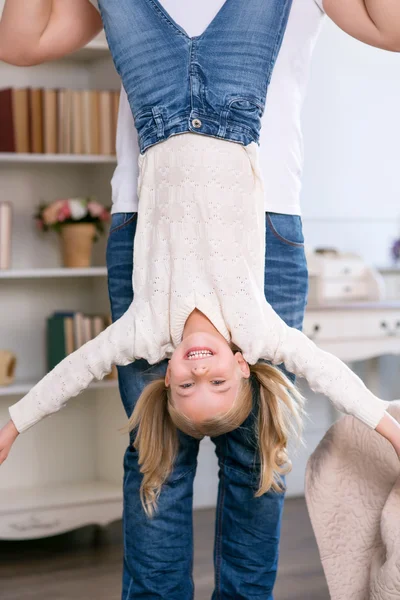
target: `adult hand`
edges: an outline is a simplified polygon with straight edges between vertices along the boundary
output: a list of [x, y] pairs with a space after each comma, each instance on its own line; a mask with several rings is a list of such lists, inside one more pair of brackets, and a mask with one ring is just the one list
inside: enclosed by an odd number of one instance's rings
[[5, 461], [9, 453], [12, 446], [19, 434], [19, 433], [11, 419], [0, 431], [0, 465]]

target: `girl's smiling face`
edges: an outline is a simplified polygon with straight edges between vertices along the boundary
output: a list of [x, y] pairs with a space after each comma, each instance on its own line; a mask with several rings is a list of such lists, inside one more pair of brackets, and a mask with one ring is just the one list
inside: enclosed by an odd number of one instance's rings
[[250, 369], [240, 352], [233, 353], [227, 341], [215, 329], [215, 333], [197, 332], [187, 335], [176, 349], [169, 363], [165, 380], [166, 386], [170, 388], [172, 402], [177, 410], [182, 413], [193, 422], [202, 422], [218, 415], [222, 415], [229, 411], [236, 399], [242, 378], [250, 378]]

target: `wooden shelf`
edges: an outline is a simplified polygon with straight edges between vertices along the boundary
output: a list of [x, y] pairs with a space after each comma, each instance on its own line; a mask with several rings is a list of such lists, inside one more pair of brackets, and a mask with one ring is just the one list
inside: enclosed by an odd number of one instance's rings
[[[36, 380], [26, 381], [18, 381], [11, 385], [5, 386], [0, 386], [0, 396], [15, 396], [24, 395], [30, 391], [34, 386], [40, 378]], [[117, 388], [118, 382], [116, 379], [110, 380], [105, 379], [101, 381], [92, 383], [87, 390], [112, 389]]]
[[48, 163], [73, 164], [75, 165], [80, 164], [115, 164], [117, 160], [116, 155], [95, 155], [51, 154], [16, 153], [0, 153], [0, 163], [10, 164], [11, 163], [18, 163], [27, 164], [31, 163], [36, 164], [50, 164]]
[[43, 278], [55, 279], [62, 278], [103, 277], [107, 276], [107, 267], [92, 267], [90, 268], [69, 268], [25, 269], [20, 269], [0, 270], [0, 279], [8, 280], [31, 279], [45, 279]]

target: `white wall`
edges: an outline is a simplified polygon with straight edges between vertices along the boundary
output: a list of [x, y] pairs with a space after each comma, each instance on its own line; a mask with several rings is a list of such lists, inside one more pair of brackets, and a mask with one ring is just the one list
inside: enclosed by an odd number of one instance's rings
[[306, 154], [302, 201], [306, 239], [309, 245], [334, 245], [344, 250], [357, 252], [376, 265], [387, 265], [390, 260], [388, 249], [395, 236], [400, 234], [400, 55], [372, 48], [353, 39], [327, 20], [316, 47], [307, 97], [303, 113], [303, 125]]

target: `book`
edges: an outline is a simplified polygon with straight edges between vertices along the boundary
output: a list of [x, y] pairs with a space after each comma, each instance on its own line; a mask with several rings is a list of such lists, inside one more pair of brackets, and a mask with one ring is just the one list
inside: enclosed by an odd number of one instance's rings
[[58, 108], [57, 115], [58, 119], [57, 134], [57, 145], [58, 153], [65, 154], [70, 154], [72, 149], [71, 143], [72, 133], [72, 95], [71, 90], [65, 89], [60, 89], [57, 94], [57, 102]]
[[75, 350], [79, 349], [83, 345], [84, 341], [84, 331], [83, 320], [84, 318], [82, 312], [75, 312], [73, 317], [74, 335], [74, 346]]
[[93, 319], [92, 327], [93, 337], [97, 337], [105, 328], [105, 325], [103, 317], [98, 316], [94, 316]]
[[108, 91], [99, 91], [99, 108], [100, 124], [99, 128], [100, 132], [100, 154], [105, 155], [111, 155], [113, 152], [113, 143], [112, 120], [112, 92]]
[[87, 343], [88, 342], [92, 339], [92, 335], [91, 318], [84, 315], [83, 320], [83, 344]]
[[30, 151], [33, 153], [44, 153], [43, 126], [43, 93], [42, 89], [30, 89], [28, 94], [29, 108], [30, 141]]
[[95, 90], [90, 90], [90, 133], [91, 141], [90, 145], [92, 154], [100, 154], [100, 125], [99, 102], [99, 93]]
[[47, 363], [48, 371], [50, 371], [66, 357], [65, 331], [64, 324], [64, 317], [61, 315], [54, 315], [47, 319]]
[[44, 153], [57, 153], [58, 146], [57, 141], [57, 94], [56, 90], [50, 89], [43, 89], [43, 96], [44, 118]]
[[11, 251], [12, 229], [12, 207], [10, 203], [6, 202], [0, 202], [0, 270], [11, 268]]
[[11, 153], [16, 151], [15, 143], [14, 128], [13, 102], [12, 99], [12, 88], [0, 90], [0, 152], [9, 152]]
[[7, 88], [0, 91], [0, 152], [12, 152], [25, 153], [29, 152], [29, 137], [28, 89], [18, 89]]
[[82, 114], [82, 92], [75, 90], [71, 92], [72, 98], [72, 146], [71, 150], [73, 154], [83, 154], [83, 147]]
[[82, 131], [82, 150], [83, 154], [93, 154], [92, 144], [91, 127], [91, 94], [90, 90], [84, 90], [81, 94], [81, 109], [82, 113], [81, 117]]
[[120, 95], [120, 91], [113, 91], [112, 94], [112, 127], [113, 125], [112, 138], [113, 143], [112, 146], [113, 154], [116, 154], [116, 142], [118, 122], [119, 111]]
[[[73, 344], [73, 349], [76, 350], [82, 346], [83, 342], [84, 331], [83, 326], [83, 313], [76, 311], [55, 311], [53, 314], [54, 317], [66, 319], [67, 318], [72, 320]], [[70, 338], [69, 340], [69, 347], [71, 347]], [[70, 325], [67, 326], [70, 327]]]
[[18, 153], [29, 153], [30, 149], [29, 118], [28, 89], [12, 89], [13, 109], [13, 118], [15, 142], [15, 151]]
[[64, 317], [64, 324], [65, 346], [66, 354], [67, 356], [75, 351], [74, 338], [74, 334], [73, 317]]

